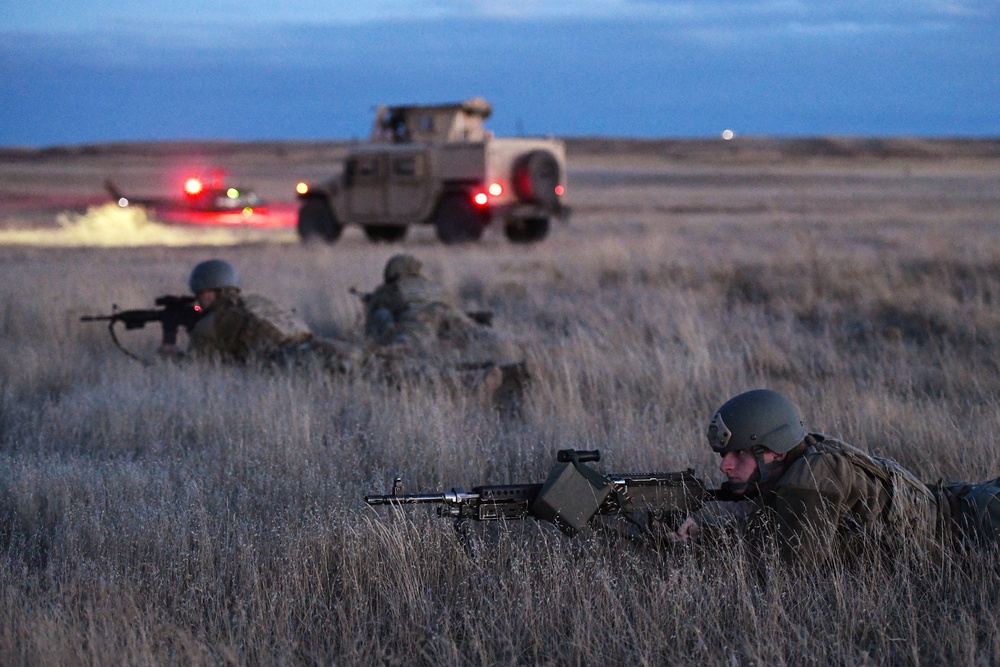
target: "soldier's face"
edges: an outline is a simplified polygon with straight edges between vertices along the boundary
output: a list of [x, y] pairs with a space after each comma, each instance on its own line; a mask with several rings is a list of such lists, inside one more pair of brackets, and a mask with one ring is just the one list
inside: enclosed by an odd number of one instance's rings
[[728, 452], [723, 455], [719, 470], [727, 476], [729, 482], [735, 485], [741, 485], [749, 483], [751, 478], [758, 468], [757, 461], [753, 453], [749, 450], [742, 450], [738, 451]]
[[[752, 450], [739, 450], [741, 451], [728, 452], [723, 455], [719, 470], [726, 475], [730, 483], [737, 486], [748, 484], [758, 470], [758, 462]], [[784, 454], [780, 455], [770, 451], [764, 451], [763, 456], [765, 464], [769, 464], [777, 460], [784, 459]]]
[[214, 303], [216, 296], [216, 292], [213, 290], [206, 290], [199, 292], [195, 295], [197, 304], [203, 309], [207, 309]]

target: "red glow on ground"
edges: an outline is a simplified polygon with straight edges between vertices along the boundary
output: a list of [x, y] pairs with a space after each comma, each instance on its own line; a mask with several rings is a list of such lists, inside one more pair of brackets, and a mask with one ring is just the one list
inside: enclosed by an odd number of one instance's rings
[[196, 211], [180, 208], [174, 209], [162, 208], [155, 211], [155, 217], [166, 223], [197, 226], [232, 227], [260, 228], [275, 229], [295, 228], [297, 224], [298, 206], [271, 203], [266, 207], [220, 212]]

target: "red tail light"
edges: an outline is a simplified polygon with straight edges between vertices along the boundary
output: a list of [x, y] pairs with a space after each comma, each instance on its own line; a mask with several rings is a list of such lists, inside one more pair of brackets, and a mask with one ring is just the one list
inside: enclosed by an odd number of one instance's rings
[[554, 190], [555, 194], [558, 196], [562, 196], [564, 193], [564, 187], [561, 185], [557, 185]]
[[185, 183], [184, 190], [190, 196], [195, 196], [199, 194], [203, 191], [203, 184], [198, 178], [190, 178]]
[[488, 191], [490, 195], [496, 197], [500, 196], [503, 192], [503, 186], [499, 183], [495, 182], [489, 185]]
[[476, 204], [480, 206], [484, 206], [488, 203], [489, 199], [487, 193], [483, 192], [478, 192], [473, 195], [473, 200]]

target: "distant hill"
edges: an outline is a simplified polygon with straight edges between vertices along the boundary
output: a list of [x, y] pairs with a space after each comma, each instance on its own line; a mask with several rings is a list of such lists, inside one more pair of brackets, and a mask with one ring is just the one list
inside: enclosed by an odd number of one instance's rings
[[[569, 155], [620, 155], [631, 154], [656, 155], [668, 159], [687, 161], [763, 162], [817, 158], [919, 159], [936, 160], [948, 158], [1000, 159], [1000, 138], [918, 138], [820, 137], [785, 138], [761, 137], [740, 137], [727, 141], [717, 138], [708, 139], [576, 137], [564, 137]], [[280, 142], [177, 141], [94, 144], [37, 148], [0, 147], [0, 160], [57, 159], [63, 157], [108, 157], [117, 155], [176, 156], [232, 157], [256, 153], [271, 154], [294, 159], [297, 153], [314, 157], [320, 154], [339, 155], [354, 141]]]
[[568, 154], [633, 154], [656, 155], [675, 160], [761, 162], [809, 158], [936, 159], [953, 158], [1000, 159], [1000, 138], [975, 139], [900, 138], [832, 137], [798, 138], [741, 137], [727, 141], [720, 139], [657, 139], [601, 138], [566, 138]]

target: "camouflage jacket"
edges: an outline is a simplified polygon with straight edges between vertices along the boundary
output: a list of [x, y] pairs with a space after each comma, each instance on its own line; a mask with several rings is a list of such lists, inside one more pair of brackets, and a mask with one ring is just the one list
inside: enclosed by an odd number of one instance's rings
[[937, 505], [929, 488], [895, 462], [869, 455], [850, 445], [820, 434], [809, 434], [805, 451], [789, 462], [782, 476], [755, 498], [733, 504], [731, 512], [695, 518], [717, 528], [728, 520], [734, 521], [755, 553], [775, 548], [785, 563], [817, 564], [827, 561], [835, 555], [852, 559], [866, 554], [894, 555], [915, 547], [925, 552], [936, 545]]
[[439, 358], [466, 363], [488, 362], [502, 363], [518, 360], [522, 357], [512, 340], [476, 322], [448, 299], [442, 289], [434, 282], [422, 276], [405, 276], [393, 282], [383, 284], [365, 298], [365, 333], [378, 345], [395, 347], [405, 354]]
[[284, 348], [298, 346], [311, 340], [313, 336], [307, 325], [296, 315], [281, 309], [265, 297], [254, 295], [221, 295], [190, 332], [189, 353], [196, 356], [213, 356], [228, 361], [244, 362], [273, 354]]

